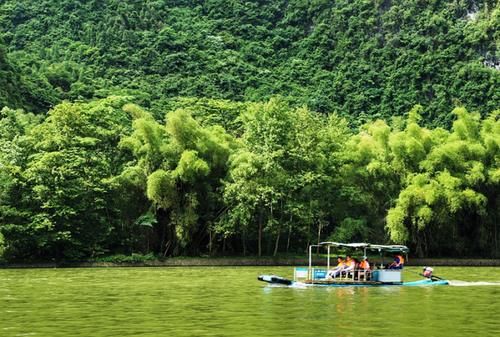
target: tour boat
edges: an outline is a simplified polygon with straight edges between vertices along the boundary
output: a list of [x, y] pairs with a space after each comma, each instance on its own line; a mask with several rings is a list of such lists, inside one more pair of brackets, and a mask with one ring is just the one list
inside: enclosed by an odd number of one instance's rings
[[[384, 255], [391, 254], [407, 255], [409, 249], [403, 245], [384, 245], [364, 243], [353, 243], [323, 242], [316, 245], [309, 245], [309, 263], [308, 267], [298, 267], [294, 268], [294, 276], [292, 280], [275, 275], [259, 275], [258, 280], [272, 284], [288, 286], [295, 287], [293, 286], [305, 287], [309, 286], [330, 287], [363, 286], [424, 286], [449, 285], [448, 281], [435, 276], [426, 277], [420, 280], [408, 282], [403, 282], [402, 273], [403, 269], [394, 269], [384, 268]], [[341, 272], [336, 275], [331, 275], [330, 260], [332, 248], [339, 250], [362, 250], [365, 257], [368, 252], [377, 253], [382, 257], [382, 263], [378, 266], [372, 267], [368, 272], [363, 270], [356, 270], [345, 273]], [[319, 249], [326, 249], [327, 254], [326, 267], [314, 267], [312, 257], [314, 248]]]

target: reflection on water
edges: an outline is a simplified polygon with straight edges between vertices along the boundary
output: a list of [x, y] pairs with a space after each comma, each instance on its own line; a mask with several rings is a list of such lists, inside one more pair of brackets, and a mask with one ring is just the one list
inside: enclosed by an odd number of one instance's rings
[[[456, 287], [402, 287], [292, 288], [267, 286], [255, 279], [259, 274], [274, 273], [290, 277], [293, 268], [276, 267], [224, 268], [137, 268], [0, 270], [0, 336], [267, 336], [487, 336], [500, 336], [500, 326], [496, 320], [500, 312], [500, 268], [439, 268], [439, 275], [451, 280]], [[416, 279], [408, 267], [407, 280]]]

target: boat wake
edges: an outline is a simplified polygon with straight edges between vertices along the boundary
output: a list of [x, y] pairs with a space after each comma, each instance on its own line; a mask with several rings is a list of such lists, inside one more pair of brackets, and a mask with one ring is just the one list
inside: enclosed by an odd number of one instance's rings
[[493, 282], [489, 282], [481, 281], [471, 282], [456, 280], [449, 280], [449, 285], [452, 286], [458, 286], [462, 287], [473, 286], [500, 286], [500, 281]]

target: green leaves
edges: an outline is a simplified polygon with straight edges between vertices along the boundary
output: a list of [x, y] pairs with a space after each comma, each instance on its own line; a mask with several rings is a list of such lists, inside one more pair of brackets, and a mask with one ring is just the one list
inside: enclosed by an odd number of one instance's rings
[[196, 180], [205, 177], [209, 174], [210, 169], [207, 163], [203, 160], [198, 157], [198, 153], [192, 150], [188, 150], [183, 152], [179, 161], [178, 165], [173, 173], [184, 182], [191, 182]]
[[[336, 115], [320, 115], [305, 108], [295, 108], [280, 96], [263, 103], [233, 103], [225, 101], [188, 99], [172, 102], [164, 123], [158, 122], [149, 111], [128, 102], [130, 98], [113, 96], [106, 99], [85, 103], [63, 103], [55, 107], [44, 120], [24, 112], [3, 108], [0, 120], [0, 223], [4, 254], [9, 259], [56, 257], [70, 259], [86, 258], [112, 252], [154, 252], [163, 256], [222, 251], [262, 254], [293, 250], [299, 251], [309, 243], [326, 240], [393, 242], [409, 244], [418, 255], [449, 253], [495, 255], [498, 208], [500, 129], [497, 110], [483, 118], [462, 108], [455, 109], [456, 120], [451, 130], [427, 128], [421, 125], [423, 108], [415, 106], [406, 117], [389, 123], [379, 120], [363, 125], [357, 133], [350, 131], [345, 120]], [[230, 135], [219, 123], [231, 128]]]
[[[404, 242], [410, 239], [417, 243], [423, 232], [432, 232], [438, 237], [440, 231], [450, 232], [456, 235], [461, 227], [469, 228], [468, 222], [476, 222], [476, 227], [468, 230], [467, 239], [479, 235], [482, 226], [487, 226], [488, 213], [497, 211], [489, 207], [495, 207], [491, 202], [495, 197], [494, 190], [498, 188], [497, 183], [489, 179], [489, 173], [497, 171], [499, 151], [495, 150], [489, 154], [488, 147], [495, 148], [495, 141], [491, 142], [493, 126], [491, 116], [482, 121], [478, 113], [469, 113], [463, 108], [453, 110], [457, 117], [451, 132], [446, 134], [441, 130], [425, 130], [426, 137], [430, 140], [426, 153], [418, 158], [418, 168], [410, 174], [394, 206], [388, 213], [387, 225], [392, 241]], [[463, 240], [467, 238], [454, 237], [453, 240]], [[419, 247], [424, 251], [430, 247]], [[493, 245], [497, 238], [493, 236]], [[479, 224], [477, 218], [483, 219]]]
[[147, 195], [148, 199], [152, 201], [159, 208], [163, 208], [167, 209], [171, 207], [175, 204], [176, 199], [175, 180], [171, 173], [160, 169], [154, 172], [148, 176], [147, 183]]
[[290, 240], [292, 228], [298, 237], [310, 240], [325, 222], [330, 213], [324, 209], [333, 196], [328, 195], [332, 188], [330, 174], [336, 174], [341, 162], [339, 154], [347, 135], [347, 129], [344, 121], [334, 115], [328, 118], [316, 114], [304, 108], [293, 108], [283, 99], [278, 97], [264, 103], [250, 105], [248, 109], [242, 116], [242, 126], [241, 147], [232, 154], [229, 161], [230, 169], [224, 188], [224, 199], [229, 208], [224, 219], [224, 226], [219, 230], [226, 235], [233, 235], [239, 231], [246, 233], [257, 233], [259, 241], [257, 254], [262, 254], [262, 245], [263, 235], [268, 238], [275, 237], [275, 254], [279, 249], [280, 235], [287, 229]]
[[[101, 251], [104, 243], [112, 229], [119, 221], [112, 220], [112, 214], [116, 214], [113, 197], [108, 180], [122, 164], [117, 149], [119, 137], [127, 130], [129, 122], [121, 107], [127, 98], [111, 97], [107, 99], [90, 103], [64, 103], [54, 108], [46, 119], [36, 126], [24, 128], [24, 149], [29, 155], [21, 157], [18, 165], [23, 169], [17, 172], [11, 170], [10, 177], [16, 189], [6, 191], [6, 203], [13, 205], [22, 212], [23, 216], [11, 217], [2, 220], [11, 225], [4, 232], [9, 242], [9, 255], [17, 257], [28, 257], [36, 252], [39, 256], [51, 256], [76, 258], [95, 254]], [[27, 237], [21, 237], [17, 233], [25, 231], [31, 234]], [[16, 202], [12, 198], [17, 194], [21, 196]]]
[[[370, 120], [402, 116], [416, 104], [421, 104], [424, 125], [449, 127], [454, 116], [448, 111], [452, 106], [461, 105], [485, 115], [498, 107], [498, 88], [500, 77], [496, 68], [499, 6], [476, 2], [474, 18], [470, 17], [471, 1], [460, 1], [450, 4], [444, 1], [422, 2], [417, 1], [391, 2], [344, 1], [330, 2], [271, 1], [257, 5], [251, 2], [228, 4], [221, 0], [203, 3], [179, 2], [145, 4], [127, 1], [100, 4], [98, 11], [93, 3], [75, 4], [68, 0], [55, 4], [51, 1], [23, 2], [22, 15], [17, 1], [9, 0], [1, 4], [0, 32], [5, 41], [0, 53], [0, 104], [41, 113], [64, 100], [85, 100], [105, 97], [113, 94], [134, 95], [137, 103], [147, 107], [158, 117], [173, 109], [171, 98], [190, 97], [207, 101], [211, 99], [228, 99], [239, 102], [267, 100], [274, 95], [285, 95], [296, 107], [305, 104], [315, 111], [326, 113], [336, 112], [358, 126]], [[219, 116], [224, 127], [230, 134], [237, 125], [227, 126], [227, 116]], [[218, 101], [222, 106], [229, 101]]]
[[[130, 150], [135, 158], [117, 179], [123, 183], [133, 183], [140, 188], [142, 173], [146, 176], [147, 184], [141, 188], [156, 210], [157, 221], [155, 225], [160, 231], [172, 233], [170, 237], [161, 239], [171, 242], [179, 242], [181, 248], [186, 248], [197, 235], [202, 235], [199, 231], [204, 224], [199, 222], [201, 217], [205, 221], [213, 221], [216, 209], [222, 207], [220, 196], [214, 193], [220, 186], [221, 180], [226, 174], [228, 159], [233, 140], [220, 126], [211, 126], [203, 127], [192, 117], [190, 112], [193, 107], [188, 105], [170, 112], [166, 114], [166, 124], [162, 125], [153, 119], [150, 114], [136, 106], [128, 105], [124, 107], [135, 119], [133, 123], [133, 132], [130, 136], [124, 137], [120, 143], [122, 148]], [[200, 203], [205, 198], [209, 203]], [[162, 252], [165, 247], [157, 247]], [[176, 246], [174, 251], [180, 247]]]

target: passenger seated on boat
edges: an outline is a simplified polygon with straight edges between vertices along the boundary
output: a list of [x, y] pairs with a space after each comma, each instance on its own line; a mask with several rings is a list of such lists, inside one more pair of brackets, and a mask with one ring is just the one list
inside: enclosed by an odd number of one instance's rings
[[363, 256], [363, 260], [360, 263], [358, 269], [358, 278], [360, 281], [363, 277], [364, 280], [368, 280], [370, 277], [371, 272], [370, 265], [370, 264], [366, 256]]
[[354, 259], [350, 258], [352, 257], [348, 255], [349, 256], [346, 256], [345, 268], [342, 270], [342, 274], [345, 274], [346, 277], [349, 277], [354, 271], [356, 267], [356, 263]]
[[403, 269], [404, 263], [405, 262], [403, 257], [399, 254], [395, 254], [394, 256], [394, 260], [391, 264], [387, 266], [387, 269]]
[[353, 259], [355, 263], [354, 274], [353, 272], [354, 279], [358, 279], [358, 273], [360, 262], [357, 258], [353, 258]]
[[338, 263], [337, 266], [333, 270], [329, 271], [328, 276], [328, 277], [333, 278], [339, 277], [342, 271], [345, 267], [345, 263], [343, 259], [340, 256], [336, 258]]

